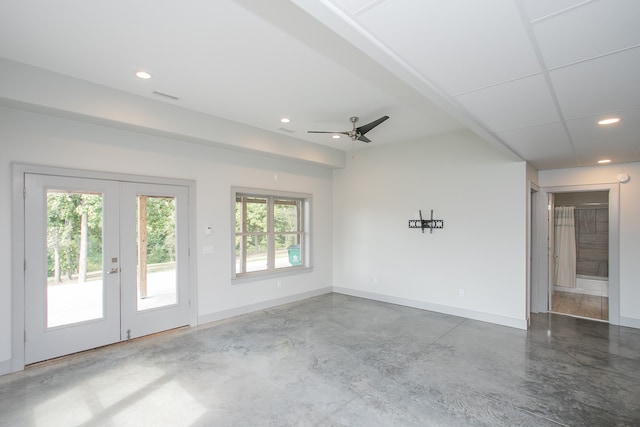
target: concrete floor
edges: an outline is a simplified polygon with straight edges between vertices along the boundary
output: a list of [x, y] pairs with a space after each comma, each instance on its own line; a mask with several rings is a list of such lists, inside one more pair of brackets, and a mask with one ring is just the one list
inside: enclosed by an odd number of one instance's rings
[[0, 426], [329, 426], [333, 425], [364, 426], [555, 426], [559, 425], [588, 426], [640, 425], [640, 330], [611, 326], [605, 323], [556, 315], [534, 315], [529, 332], [430, 312], [335, 294], [331, 294], [191, 329], [184, 329], [90, 351], [34, 366], [22, 372], [0, 377]]

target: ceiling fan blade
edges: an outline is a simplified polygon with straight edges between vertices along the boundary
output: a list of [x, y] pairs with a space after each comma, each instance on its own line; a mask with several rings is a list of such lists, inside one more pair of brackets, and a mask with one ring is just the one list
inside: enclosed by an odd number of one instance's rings
[[340, 132], [322, 131], [306, 131], [309, 133], [320, 133], [337, 134], [341, 134], [348, 135], [348, 132]]
[[364, 125], [357, 128], [356, 129], [359, 133], [363, 135], [386, 120], [389, 119], [389, 116], [384, 116], [374, 121]]
[[357, 139], [357, 140], [362, 141], [366, 143], [368, 143], [372, 141], [363, 135], [360, 135]]

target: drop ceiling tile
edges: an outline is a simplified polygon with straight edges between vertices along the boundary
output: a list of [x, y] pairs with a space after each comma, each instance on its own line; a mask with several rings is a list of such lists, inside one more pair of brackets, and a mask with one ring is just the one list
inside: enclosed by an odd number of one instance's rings
[[527, 14], [531, 21], [550, 15], [569, 8], [584, 2], [584, 0], [524, 0], [524, 4]]
[[594, 161], [603, 158], [609, 158], [618, 162], [628, 162], [636, 160], [636, 155], [640, 146], [640, 109], [617, 112], [613, 115], [621, 118], [621, 122], [615, 125], [603, 126], [598, 125], [597, 121], [602, 118], [593, 116], [567, 121], [567, 125], [580, 159]]
[[638, 142], [628, 141], [623, 142], [619, 140], [610, 140], [598, 143], [580, 143], [576, 144], [576, 156], [580, 166], [594, 165], [598, 164], [598, 160], [605, 159], [609, 159], [614, 163], [624, 163], [638, 161], [639, 153], [637, 146]]
[[455, 95], [539, 72], [540, 68], [521, 20], [516, 4], [511, 0], [493, 0], [488, 8], [486, 2], [474, 0], [441, 1], [431, 0], [396, 0], [383, 2], [367, 10], [358, 17], [360, 24], [423, 76], [449, 93]]
[[543, 125], [517, 129], [508, 130], [496, 133], [498, 137], [518, 153], [532, 164], [539, 170], [559, 169], [576, 166], [575, 155], [563, 126], [558, 122]]
[[577, 160], [579, 166], [593, 166], [598, 165], [598, 160], [605, 159], [610, 159], [612, 163], [627, 163], [637, 161], [638, 157], [633, 148], [623, 148], [625, 149], [618, 148], [615, 154], [611, 154], [603, 147], [589, 147], [587, 148], [583, 148], [577, 149]]
[[582, 162], [587, 161], [596, 162], [601, 159], [610, 159], [614, 162], [629, 162], [634, 161], [634, 154], [636, 150], [636, 147], [615, 145], [615, 148], [610, 146], [614, 144], [598, 144], [600, 145], [584, 146], [580, 146], [576, 148], [576, 154], [578, 161]]
[[640, 16], [640, 0], [603, 0], [589, 3], [583, 6], [575, 8], [566, 13], [562, 13], [534, 24], [533, 29], [547, 68], [552, 69], [633, 46], [640, 45], [640, 28], [637, 21]]
[[559, 103], [564, 115], [565, 119], [571, 119], [623, 110], [640, 108], [640, 47], [556, 70], [550, 72], [550, 77]]
[[536, 75], [469, 93], [456, 97], [459, 103], [470, 111], [472, 115], [481, 121], [493, 131], [521, 128], [559, 121], [559, 117], [549, 90], [542, 75]]

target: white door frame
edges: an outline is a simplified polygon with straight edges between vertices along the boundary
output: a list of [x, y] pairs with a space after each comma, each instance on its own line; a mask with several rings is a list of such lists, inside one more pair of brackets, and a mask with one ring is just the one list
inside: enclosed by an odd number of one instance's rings
[[537, 249], [539, 246], [539, 233], [537, 232], [539, 225], [539, 206], [540, 188], [534, 183], [529, 180], [528, 185], [527, 214], [527, 272], [526, 295], [526, 313], [527, 327], [530, 327], [530, 314], [537, 311], [537, 301], [535, 297], [535, 293], [531, 290], [536, 288], [539, 279], [539, 252]]
[[[609, 323], [613, 325], [620, 325], [620, 319], [619, 238], [619, 220], [620, 216], [619, 197], [619, 183], [594, 184], [550, 187], [541, 188], [538, 204], [539, 209], [543, 208], [548, 211], [546, 207], [549, 195], [555, 193], [603, 191], [609, 191]], [[547, 313], [549, 301], [550, 271], [548, 262], [539, 262], [539, 281], [532, 286], [532, 293], [535, 293], [536, 306], [534, 310]], [[549, 240], [548, 214], [538, 217], [538, 235], [544, 234], [544, 238], [538, 240], [538, 247], [537, 251], [541, 260], [548, 259]]]
[[157, 184], [175, 185], [189, 187], [189, 234], [188, 239], [189, 255], [189, 295], [190, 305], [189, 310], [190, 326], [197, 326], [196, 257], [196, 205], [195, 201], [196, 189], [195, 181], [189, 180], [135, 175], [62, 168], [15, 163], [11, 163], [12, 175], [12, 224], [11, 299], [11, 318], [12, 326], [10, 371], [14, 372], [23, 370], [25, 366], [25, 350], [24, 346], [25, 318], [25, 244], [24, 237], [25, 233], [24, 178], [25, 174], [55, 175], [68, 177], [87, 178]]

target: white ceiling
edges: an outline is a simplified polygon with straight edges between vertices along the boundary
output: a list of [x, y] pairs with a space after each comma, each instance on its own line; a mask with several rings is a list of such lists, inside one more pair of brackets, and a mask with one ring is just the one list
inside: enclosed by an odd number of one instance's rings
[[[170, 1], [114, 0], [107, 2], [80, 0], [0, 0], [0, 57], [248, 125], [343, 150], [360, 149], [365, 143], [331, 139], [327, 134], [307, 134], [307, 130], [348, 131], [350, 115], [360, 116], [362, 125], [386, 114], [392, 118], [367, 134], [374, 146], [428, 137], [467, 127], [501, 148], [505, 147], [541, 170], [591, 165], [606, 157], [617, 163], [640, 160], [640, 0], [281, 0], [196, 0]], [[623, 120], [617, 125], [604, 128], [595, 123], [600, 119], [614, 114]], [[133, 75], [138, 68], [149, 71], [154, 77], [144, 82]], [[293, 121], [285, 125], [278, 120], [285, 115]], [[154, 91], [172, 95], [177, 101], [158, 95]]]

